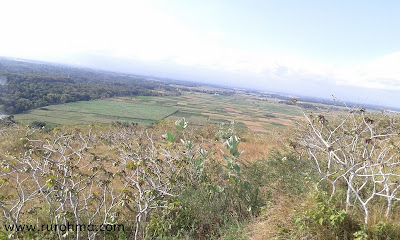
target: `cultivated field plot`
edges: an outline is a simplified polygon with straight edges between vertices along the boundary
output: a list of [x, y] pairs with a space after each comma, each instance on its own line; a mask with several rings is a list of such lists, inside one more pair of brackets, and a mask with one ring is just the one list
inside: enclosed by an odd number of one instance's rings
[[77, 102], [45, 107], [30, 111], [25, 114], [20, 114], [15, 116], [16, 120], [25, 121], [35, 120], [58, 124], [75, 124], [98, 123], [109, 123], [113, 121], [128, 121], [149, 124], [165, 118], [170, 115], [176, 112], [179, 109], [148, 104], [144, 104], [137, 102], [126, 102], [119, 99], [108, 99], [106, 100], [100, 100]]
[[293, 125], [295, 120], [301, 119], [301, 113], [297, 107], [278, 103], [278, 101], [271, 99], [259, 99], [252, 95], [238, 94], [230, 96], [207, 94], [194, 92], [177, 97], [169, 98], [170, 101], [177, 101], [175, 108], [179, 108], [179, 111], [168, 117], [168, 119], [175, 119], [183, 116], [195, 123], [200, 123], [204, 120], [214, 122], [224, 122], [233, 120], [250, 129], [261, 132], [266, 132], [277, 127], [285, 127]]
[[293, 125], [294, 121], [302, 119], [300, 111], [297, 107], [279, 103], [276, 99], [260, 99], [253, 95], [241, 94], [237, 94], [230, 96], [193, 92], [185, 92], [178, 96], [169, 96], [161, 97], [145, 96], [123, 97], [101, 100], [54, 105], [30, 111], [24, 114], [15, 115], [15, 119], [25, 122], [36, 120], [56, 124], [77, 124], [100, 123], [109, 123], [113, 121], [125, 121], [136, 122], [142, 124], [150, 124], [163, 119], [176, 120], [184, 116], [191, 124], [198, 125], [203, 125], [208, 122], [215, 123], [227, 123], [234, 120], [238, 123], [238, 127], [247, 128], [260, 132], [266, 132], [274, 128], [278, 128], [287, 127]]
[[302, 119], [300, 110], [297, 107], [279, 103], [278, 100], [273, 99], [259, 98], [255, 95], [241, 94], [237, 94], [230, 96], [192, 92], [185, 92], [180, 96], [152, 97], [144, 97], [118, 98], [122, 101], [131, 102], [140, 102], [144, 104], [150, 104], [160, 106], [171, 107], [179, 110], [166, 118], [174, 120], [184, 117], [193, 124], [202, 125], [208, 122], [217, 123], [225, 122], [226, 123], [235, 120], [240, 128], [240, 126], [260, 132], [267, 132], [273, 128], [278, 128], [287, 127], [293, 125], [296, 120]]

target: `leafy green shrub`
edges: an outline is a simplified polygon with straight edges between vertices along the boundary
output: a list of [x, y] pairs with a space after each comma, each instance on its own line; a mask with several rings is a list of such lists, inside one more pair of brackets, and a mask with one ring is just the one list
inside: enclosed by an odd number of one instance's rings
[[34, 121], [30, 123], [30, 125], [32, 128], [36, 128], [41, 129], [45, 127], [46, 125], [46, 123], [41, 121]]
[[227, 149], [227, 154], [224, 154], [225, 164], [211, 158], [204, 164], [201, 178], [199, 182], [192, 182], [182, 194], [176, 198], [174, 204], [169, 207], [158, 211], [157, 214], [153, 213], [153, 217], [147, 227], [147, 236], [154, 238], [165, 238], [169, 236], [173, 236], [178, 238], [203, 239], [209, 239], [213, 237], [220, 237], [226, 228], [239, 225], [239, 223], [258, 215], [267, 200], [260, 197], [260, 187], [265, 186], [266, 182], [259, 181], [265, 173], [266, 169], [261, 169], [262, 165], [258, 162], [245, 164], [239, 159], [243, 152], [239, 152], [238, 146], [241, 140], [233, 134], [224, 142]]
[[[302, 161], [299, 157], [293, 154], [288, 152], [282, 153], [276, 150], [273, 150], [270, 157], [266, 160], [257, 161], [255, 171], [261, 171], [261, 169], [268, 169], [263, 175], [260, 180], [268, 182], [269, 189], [268, 190], [270, 194], [277, 192], [293, 196], [298, 196], [309, 189], [307, 183], [311, 182], [316, 181], [317, 175], [311, 170], [307, 164]], [[258, 166], [264, 164], [266, 165], [264, 167]]]
[[396, 227], [396, 225], [391, 223], [387, 223], [383, 221], [380, 221], [380, 222], [376, 224], [370, 229], [366, 231], [365, 231], [367, 236], [371, 239], [382, 240], [391, 240], [400, 239], [400, 231], [398, 223]]
[[344, 210], [339, 207], [335, 199], [329, 201], [327, 195], [323, 193], [317, 192], [310, 195], [309, 199], [304, 203], [302, 211], [298, 212], [293, 222], [298, 225], [299, 230], [305, 234], [317, 235], [322, 237], [324, 239], [352, 239], [355, 233], [361, 229], [361, 225], [360, 222], [355, 221], [353, 217]]

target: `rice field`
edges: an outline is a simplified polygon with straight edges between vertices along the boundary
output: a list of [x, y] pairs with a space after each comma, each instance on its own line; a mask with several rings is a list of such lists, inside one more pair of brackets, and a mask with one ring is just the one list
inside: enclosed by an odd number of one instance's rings
[[16, 120], [25, 121], [33, 121], [31, 120], [42, 121], [57, 124], [77, 124], [100, 123], [109, 123], [115, 121], [127, 121], [145, 124], [149, 124], [159, 120], [163, 119], [177, 111], [178, 109], [148, 104], [144, 104], [137, 102], [129, 102], [121, 101], [118, 99], [108, 99], [104, 100], [100, 100], [76, 102], [49, 106], [33, 110], [23, 114], [15, 115]]
[[260, 132], [266, 132], [274, 128], [284, 128], [293, 125], [294, 121], [301, 119], [300, 110], [294, 106], [279, 103], [276, 99], [261, 99], [243, 94], [236, 94], [231, 96], [219, 95], [195, 92], [184, 92], [179, 96], [165, 96], [161, 97], [151, 96], [143, 96], [123, 97], [81, 102], [68, 103], [59, 105], [53, 105], [37, 109], [21, 114], [16, 115], [15, 119], [22, 122], [39, 121], [55, 124], [75, 124], [108, 123], [115, 121], [127, 121], [147, 125], [163, 119], [175, 120], [184, 117], [190, 122], [195, 125], [203, 125], [208, 122], [215, 123], [227, 123], [234, 120], [240, 124], [238, 126]]

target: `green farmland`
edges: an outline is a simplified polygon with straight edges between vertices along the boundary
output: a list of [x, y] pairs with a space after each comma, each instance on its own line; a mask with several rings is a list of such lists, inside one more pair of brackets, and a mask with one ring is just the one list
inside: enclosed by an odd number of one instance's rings
[[46, 122], [56, 124], [76, 124], [99, 123], [109, 123], [115, 121], [128, 121], [147, 124], [163, 119], [177, 111], [177, 109], [160, 106], [144, 104], [137, 102], [129, 102], [121, 101], [118, 99], [108, 99], [106, 100], [101, 100], [77, 102], [58, 105], [54, 105], [30, 111], [24, 114], [16, 115], [15, 118], [23, 122], [28, 122], [33, 120]]
[[228, 122], [234, 120], [243, 126], [256, 131], [265, 132], [272, 128], [286, 127], [292, 125], [294, 121], [300, 118], [300, 111], [296, 107], [278, 103], [278, 101], [271, 99], [257, 99], [256, 97], [243, 94], [236, 94], [231, 96], [227, 96], [201, 93], [186, 93], [179, 96], [167, 96], [163, 97], [143, 96], [113, 98], [101, 100], [78, 102], [49, 106], [37, 109], [21, 114], [15, 116], [16, 120], [27, 123], [33, 121], [40, 121], [53, 124], [75, 124], [108, 123], [115, 121], [127, 121], [142, 124], [150, 124], [163, 119], [175, 120], [184, 117], [193, 124], [202, 125], [208, 122], [217, 123]]

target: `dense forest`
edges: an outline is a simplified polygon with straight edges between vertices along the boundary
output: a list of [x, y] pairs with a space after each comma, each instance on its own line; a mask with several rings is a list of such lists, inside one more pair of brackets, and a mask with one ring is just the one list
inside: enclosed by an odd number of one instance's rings
[[101, 71], [76, 68], [58, 65], [52, 65], [0, 59], [0, 112], [4, 112], [9, 114], [20, 113], [27, 110], [47, 105], [79, 101], [86, 101], [94, 99], [131, 95], [158, 95], [157, 89], [163, 89], [173, 93], [177, 89], [171, 86], [167, 83], [160, 81], [152, 80], [141, 77]]
[[155, 94], [147, 89], [128, 87], [124, 84], [113, 84], [97, 82], [83, 82], [66, 77], [61, 77], [26, 74], [12, 74], [8, 73], [3, 75], [7, 80], [7, 84], [0, 86], [1, 90], [0, 95], [0, 102], [3, 106], [4, 112], [9, 113], [19, 113], [30, 109], [53, 104], [64, 103], [78, 101], [86, 101], [94, 99], [125, 95], [134, 95], [139, 94], [144, 95]]

